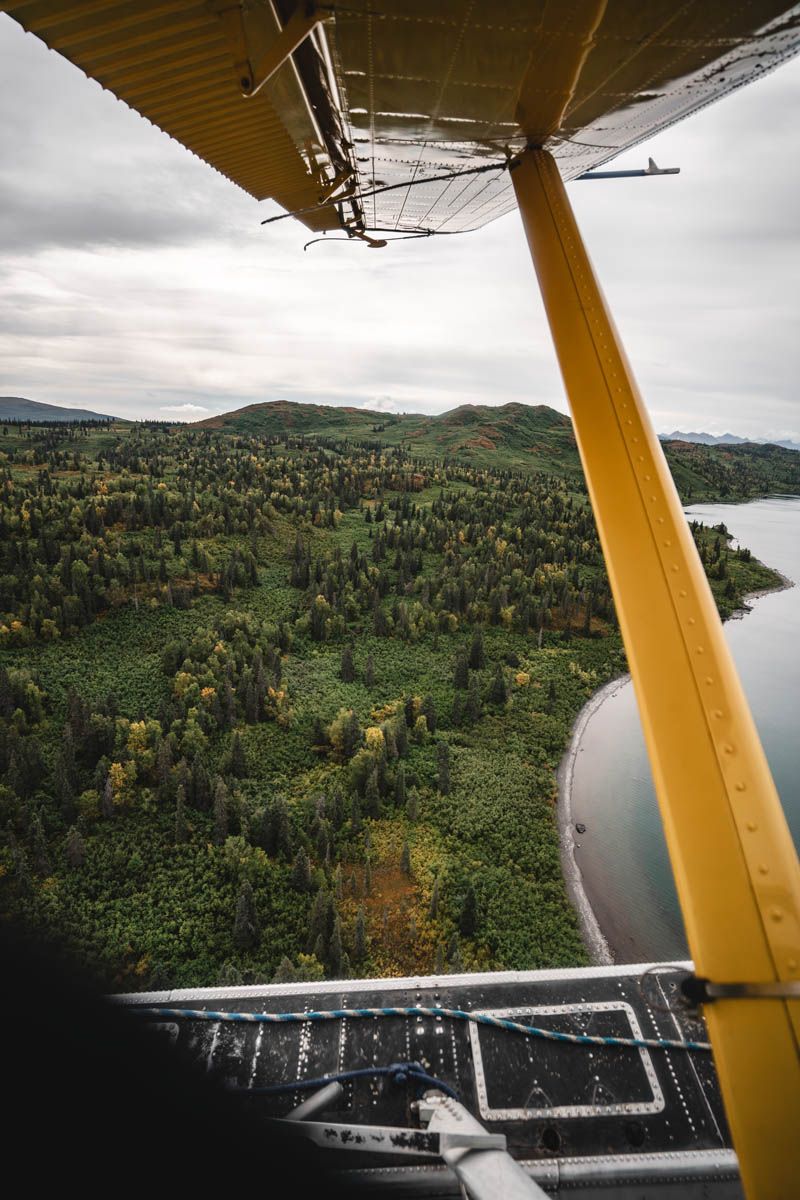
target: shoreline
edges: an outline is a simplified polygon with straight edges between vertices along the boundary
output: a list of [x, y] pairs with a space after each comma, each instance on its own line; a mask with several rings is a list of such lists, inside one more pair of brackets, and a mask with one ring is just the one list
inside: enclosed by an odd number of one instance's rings
[[[768, 596], [776, 595], [797, 586], [796, 582], [773, 568], [769, 567], [779, 578], [780, 584], [771, 588], [764, 588], [745, 594], [742, 598], [741, 605], [734, 610], [726, 620], [740, 620], [751, 612], [750, 602]], [[754, 560], [765, 566], [759, 560]]]
[[[574, 770], [584, 733], [589, 721], [605, 702], [632, 680], [629, 672], [606, 683], [592, 695], [578, 713], [572, 726], [569, 743], [556, 772], [558, 796], [557, 811], [562, 872], [570, 901], [578, 917], [580, 932], [593, 966], [612, 965], [616, 962], [613, 946], [618, 943], [612, 928], [603, 929], [598, 920], [585, 886], [582, 872], [575, 857], [575, 844], [576, 832], [572, 811], [572, 794]], [[731, 613], [727, 620], [741, 620], [752, 611], [750, 602], [791, 589], [798, 584], [780, 572], [775, 571], [782, 582], [776, 587], [761, 589], [743, 596], [740, 606]]]
[[575, 858], [575, 827], [572, 815], [572, 790], [574, 769], [585, 729], [590, 719], [603, 704], [632, 678], [629, 673], [609, 681], [593, 694], [579, 712], [572, 727], [569, 745], [561, 760], [556, 775], [558, 792], [557, 811], [562, 872], [570, 901], [578, 917], [581, 936], [593, 965], [610, 965], [616, 961], [608, 940], [599, 923], [584, 885], [582, 872]]

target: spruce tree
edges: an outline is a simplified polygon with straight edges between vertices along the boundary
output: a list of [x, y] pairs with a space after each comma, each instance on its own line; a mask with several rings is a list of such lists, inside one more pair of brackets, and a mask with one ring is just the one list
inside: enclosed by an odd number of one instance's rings
[[362, 905], [358, 910], [355, 924], [354, 957], [356, 962], [361, 963], [366, 958], [368, 946], [367, 940], [366, 917], [364, 909]]
[[86, 848], [84, 840], [77, 828], [73, 825], [69, 830], [66, 838], [65, 847], [65, 857], [70, 868], [74, 870], [80, 869], [84, 865], [86, 857]]
[[411, 863], [410, 848], [407, 838], [404, 842], [401, 853], [400, 866], [404, 874], [409, 875], [411, 874]]
[[397, 768], [395, 779], [395, 803], [398, 808], [405, 806], [407, 798], [406, 777], [404, 764], [400, 763]]
[[217, 973], [216, 982], [217, 986], [225, 986], [230, 987], [242, 985], [244, 981], [242, 974], [237, 965], [231, 960], [225, 960]]
[[300, 892], [307, 892], [311, 886], [311, 867], [307, 852], [302, 846], [295, 856], [290, 877], [290, 883], [291, 887]]
[[231, 772], [234, 777], [240, 779], [246, 777], [248, 773], [246, 757], [244, 747], [238, 730], [233, 733], [231, 748]]
[[347, 683], [352, 683], [355, 679], [355, 665], [353, 651], [353, 647], [348, 643], [342, 652], [340, 670], [341, 679]]
[[111, 818], [114, 814], [114, 798], [113, 787], [110, 774], [108, 774], [104, 783], [101, 807], [102, 815], [106, 818]]
[[213, 815], [214, 819], [213, 840], [215, 844], [222, 845], [228, 837], [228, 791], [222, 778], [218, 778], [215, 786], [214, 793]]
[[432, 697], [428, 694], [423, 700], [421, 708], [421, 714], [425, 719], [427, 724], [427, 728], [430, 733], [435, 733], [438, 721], [435, 705]]
[[404, 757], [408, 750], [408, 729], [405, 720], [399, 720], [396, 724], [394, 730], [395, 741], [398, 757]]
[[189, 839], [189, 832], [185, 814], [185, 788], [181, 784], [177, 790], [176, 802], [175, 825], [175, 845], [181, 845], [187, 843]]
[[372, 817], [378, 817], [380, 810], [380, 796], [377, 771], [373, 769], [368, 776], [364, 796], [366, 814]]
[[314, 957], [323, 965], [327, 963], [329, 955], [328, 948], [328, 940], [325, 935], [321, 934], [315, 940], [312, 951]]
[[159, 795], [162, 801], [169, 799], [172, 793], [172, 771], [174, 763], [170, 738], [163, 738], [159, 747], [157, 759], [157, 774]]
[[340, 920], [338, 915], [334, 918], [333, 927], [328, 947], [329, 957], [328, 963], [332, 978], [342, 978], [345, 965], [343, 961], [343, 949]]
[[417, 717], [415, 698], [413, 696], [405, 698], [404, 707], [404, 711], [405, 723], [408, 729], [413, 728]]
[[448, 949], [448, 969], [450, 973], [457, 974], [463, 972], [464, 968], [463, 960], [461, 955], [460, 944], [457, 935], [454, 935]]
[[291, 961], [287, 956], [283, 956], [271, 980], [272, 984], [292, 982], [296, 980], [296, 969]]
[[286, 861], [292, 859], [294, 840], [288, 805], [283, 796], [277, 796], [272, 802], [270, 808], [270, 819], [273, 831], [273, 848], [272, 852], [278, 855]]
[[478, 628], [474, 633], [469, 653], [469, 667], [475, 670], [484, 668], [486, 661], [482, 629]]
[[365, 670], [364, 679], [365, 685], [369, 688], [373, 688], [375, 681], [375, 672], [373, 656], [371, 652], [368, 655]]
[[341, 900], [343, 895], [343, 880], [341, 863], [337, 862], [333, 875], [332, 882], [333, 895], [336, 900]]
[[202, 811], [208, 811], [212, 802], [212, 790], [211, 781], [204, 758], [198, 755], [194, 760], [192, 768], [192, 800], [194, 807]]
[[56, 759], [54, 774], [54, 792], [60, 806], [62, 817], [65, 822], [71, 822], [75, 816], [75, 791], [62, 756], [60, 754]]
[[241, 950], [252, 949], [258, 940], [258, 933], [254, 899], [252, 885], [246, 879], [241, 886], [237, 902], [233, 933], [234, 944]]
[[453, 685], [456, 690], [466, 690], [469, 682], [469, 665], [467, 653], [464, 651], [460, 651], [456, 659], [453, 682]]
[[459, 929], [462, 935], [469, 938], [473, 937], [476, 931], [478, 918], [477, 907], [477, 901], [473, 885], [469, 884], [462, 901], [459, 919]]
[[450, 752], [448, 743], [444, 741], [439, 741], [437, 748], [437, 784], [439, 792], [443, 795], [449, 795], [451, 786], [450, 771]]
[[40, 817], [37, 815], [32, 818], [30, 825], [30, 831], [32, 846], [32, 858], [34, 870], [40, 875], [45, 876], [50, 875], [51, 864], [44, 832]]
[[309, 930], [308, 945], [310, 950], [319, 958], [321, 962], [325, 961], [326, 955], [320, 956], [315, 949], [318, 939], [322, 938], [326, 947], [332, 928], [334, 916], [334, 907], [332, 899], [326, 887], [320, 887], [313, 902], [309, 919]]
[[19, 847], [15, 854], [15, 877], [17, 889], [20, 896], [25, 897], [29, 896], [33, 890], [33, 882], [31, 876], [27, 855], [23, 847]]
[[440, 897], [439, 878], [437, 874], [434, 880], [429, 910], [429, 915], [432, 920], [438, 919]]
[[499, 705], [505, 704], [508, 698], [508, 689], [502, 664], [498, 662], [490, 685], [489, 694], [489, 699], [491, 703]]
[[482, 710], [482, 705], [477, 675], [473, 675], [470, 681], [467, 698], [465, 713], [466, 719], [470, 724], [474, 724], [480, 719]]

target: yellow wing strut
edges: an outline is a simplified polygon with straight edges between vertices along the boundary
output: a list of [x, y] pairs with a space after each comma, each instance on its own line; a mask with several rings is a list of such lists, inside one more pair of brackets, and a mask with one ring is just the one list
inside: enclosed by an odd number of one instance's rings
[[[756, 730], [723, 634], [721, 623], [659, 442], [653, 430], [577, 226], [558, 168], [548, 152], [531, 148], [514, 165], [512, 177], [572, 411], [576, 435], [627, 652], [691, 952], [698, 974], [719, 983], [794, 981], [800, 977], [800, 872], [794, 847]], [[706, 1006], [705, 1014], [747, 1196], [780, 1200], [794, 1193], [800, 1179], [800, 1000], [724, 998]]]

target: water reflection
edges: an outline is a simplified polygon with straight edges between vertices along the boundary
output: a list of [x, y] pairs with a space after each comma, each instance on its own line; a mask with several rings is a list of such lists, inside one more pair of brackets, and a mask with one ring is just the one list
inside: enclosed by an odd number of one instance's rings
[[[628, 682], [600, 707], [587, 724], [574, 770], [572, 802], [573, 820], [587, 825], [576, 852], [588, 895], [599, 922], [619, 961], [686, 957], [686, 944], [632, 686]], [[756, 599], [751, 614], [726, 622], [726, 635], [736, 660], [796, 844], [800, 843], [800, 745], [797, 716], [800, 705], [800, 586]], [[688, 517], [712, 525], [724, 522], [737, 541], [751, 549], [755, 557], [800, 583], [800, 497], [773, 497], [741, 505], [695, 505], [686, 510]]]

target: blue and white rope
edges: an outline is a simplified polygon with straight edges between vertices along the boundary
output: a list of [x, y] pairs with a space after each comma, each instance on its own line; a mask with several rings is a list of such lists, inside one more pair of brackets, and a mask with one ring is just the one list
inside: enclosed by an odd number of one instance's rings
[[567, 1033], [523, 1024], [504, 1018], [484, 1013], [437, 1007], [424, 1007], [414, 1006], [402, 1008], [368, 1008], [282, 1013], [256, 1012], [226, 1012], [160, 1007], [131, 1008], [131, 1012], [142, 1017], [160, 1020], [190, 1020], [220, 1022], [268, 1024], [322, 1022], [331, 1020], [392, 1017], [431, 1017], [465, 1021], [518, 1033], [531, 1037], [565, 1044], [669, 1051], [668, 1050], [708, 1052], [712, 1049], [708, 1042], [683, 1041], [655, 1038], [633, 1038]]

